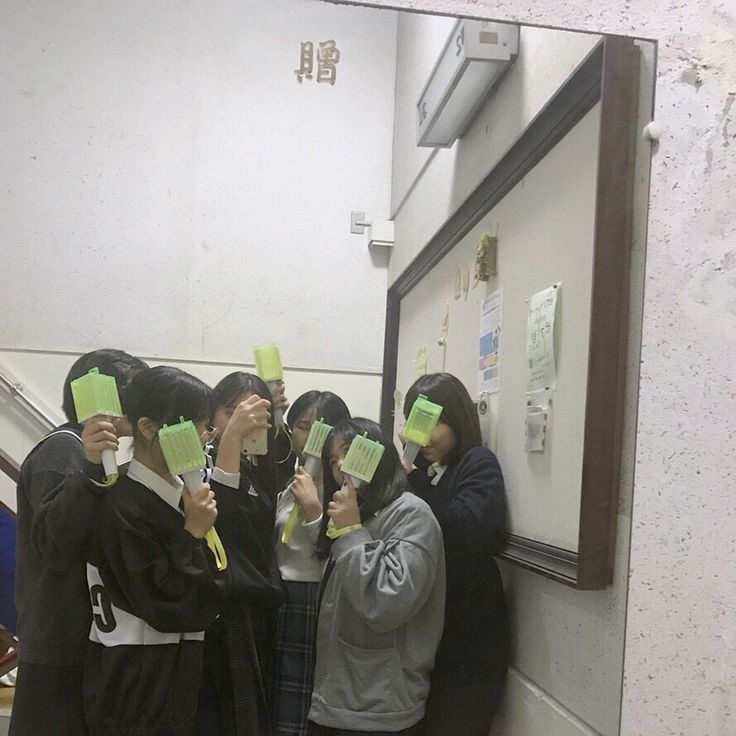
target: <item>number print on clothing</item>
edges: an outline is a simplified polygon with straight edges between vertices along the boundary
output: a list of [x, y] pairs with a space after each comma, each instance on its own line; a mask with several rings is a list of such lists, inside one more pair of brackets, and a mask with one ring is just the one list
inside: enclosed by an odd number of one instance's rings
[[111, 602], [102, 585], [95, 584], [91, 586], [90, 592], [93, 616], [94, 623], [100, 632], [107, 633], [114, 631], [117, 625], [113, 612]]

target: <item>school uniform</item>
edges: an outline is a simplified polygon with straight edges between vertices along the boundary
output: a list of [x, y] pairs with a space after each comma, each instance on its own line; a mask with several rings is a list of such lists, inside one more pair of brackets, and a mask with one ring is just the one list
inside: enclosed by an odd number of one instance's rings
[[195, 733], [201, 736], [269, 736], [272, 732], [271, 718], [272, 664], [276, 612], [284, 599], [273, 548], [275, 497], [267, 481], [249, 462], [244, 460], [239, 474], [229, 474], [215, 467], [210, 483], [218, 504], [216, 528], [227, 554], [228, 564], [223, 573], [226, 598], [220, 619], [207, 629], [205, 640], [205, 673], [198, 711]]
[[363, 526], [335, 539], [331, 549], [333, 563], [324, 585], [318, 620], [316, 665], [310, 719], [313, 733], [383, 733], [410, 732], [423, 717], [436, 650], [442, 634], [445, 602], [445, 566], [441, 529], [426, 503], [410, 492], [405, 493], [364, 522]]
[[414, 491], [429, 504], [442, 529], [445, 547], [447, 578], [447, 596], [444, 632], [437, 654], [423, 727], [425, 736], [446, 736], [451, 733], [466, 736], [487, 736], [501, 696], [509, 659], [510, 637], [507, 608], [500, 573], [492, 555], [499, 552], [503, 543], [506, 507], [503, 477], [496, 456], [485, 447], [470, 448], [460, 459], [446, 466], [429, 466], [418, 457], [418, 468], [408, 475]]
[[[301, 510], [288, 543], [281, 542], [281, 535], [296, 502], [291, 492], [285, 489], [278, 496], [276, 515], [276, 554], [285, 594], [285, 601], [278, 613], [276, 639], [276, 659], [274, 705], [275, 736], [306, 736], [308, 732], [308, 717], [313, 685], [319, 588], [326, 562], [315, 555], [323, 515], [308, 523]], [[315, 478], [321, 502], [323, 492], [321, 478]]]
[[92, 617], [84, 674], [84, 706], [91, 736], [190, 736], [201, 682], [204, 630], [217, 618], [223, 601], [214, 570], [214, 562], [204, 540], [194, 538], [184, 528], [184, 516], [179, 506], [183, 485], [179, 479], [175, 487], [134, 459], [127, 472], [113, 487], [106, 489], [97, 515], [87, 565], [88, 600], [92, 601]]
[[84, 552], [95, 513], [96, 493], [85, 484], [71, 484], [64, 482], [69, 474], [82, 469], [85, 462], [81, 439], [81, 425], [68, 423], [56, 429], [35, 446], [21, 466], [17, 490], [15, 602], [17, 610], [17, 634], [20, 642], [18, 678], [9, 734], [13, 736], [52, 733], [56, 736], [83, 736], [87, 733], [82, 709], [82, 666], [91, 617], [84, 568]]

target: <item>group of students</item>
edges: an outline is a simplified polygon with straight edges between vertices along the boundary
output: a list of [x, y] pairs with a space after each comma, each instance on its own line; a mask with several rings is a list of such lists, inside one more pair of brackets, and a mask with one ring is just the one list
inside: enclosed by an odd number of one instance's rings
[[[444, 372], [420, 377], [405, 396], [405, 416], [420, 393], [443, 408], [430, 442], [411, 465], [401, 460], [392, 442], [372, 420], [351, 417], [344, 400], [331, 392], [311, 391], [297, 398], [288, 410], [288, 434], [272, 425], [272, 414], [287, 407], [283, 384], [274, 392], [256, 375], [236, 371], [212, 388], [176, 367], [152, 367], [120, 350], [96, 350], [81, 357], [72, 367], [64, 385], [63, 409], [69, 421], [42, 440], [23, 462], [18, 485], [16, 597], [20, 662], [9, 736], [339, 736], [343, 734], [405, 734], [409, 736], [487, 736], [499, 702], [508, 661], [510, 639], [502, 582], [494, 559], [504, 532], [505, 500], [502, 474], [494, 454], [483, 447], [475, 407], [461, 381]], [[168, 469], [158, 438], [159, 430], [182, 417], [194, 422], [211, 462], [199, 489], [191, 492]], [[77, 420], [70, 384], [93, 368], [116, 378], [125, 417]], [[352, 440], [363, 435], [385, 447], [372, 481], [357, 486], [340, 470]], [[113, 485], [105, 475], [100, 457], [125, 435], [134, 437], [132, 460]], [[303, 467], [305, 442], [316, 419], [331, 424], [318, 471], [310, 476]], [[243, 454], [244, 440], [267, 429], [268, 453], [257, 456]], [[282, 533], [296, 504], [299, 514], [290, 536]], [[213, 555], [212, 529], [220, 549]]]

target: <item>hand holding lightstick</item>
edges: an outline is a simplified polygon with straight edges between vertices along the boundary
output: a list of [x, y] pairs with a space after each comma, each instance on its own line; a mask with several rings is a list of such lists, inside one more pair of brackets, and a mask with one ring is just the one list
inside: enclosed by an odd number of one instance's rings
[[[92, 368], [87, 374], [75, 380], [70, 384], [78, 422], [82, 423], [94, 416], [105, 416], [113, 418], [123, 418], [123, 413], [115, 379], [114, 377], [99, 373], [98, 368]], [[118, 477], [118, 469], [114, 450], [107, 449], [102, 451], [102, 463], [108, 481], [111, 485]]]
[[[342, 463], [340, 471], [346, 477], [340, 490], [341, 494], [347, 498], [350, 494], [350, 488], [348, 482], [349, 477], [356, 491], [362, 484], [371, 482], [386, 448], [381, 443], [368, 439], [366, 433], [362, 436], [357, 436], [353, 439]], [[331, 518], [327, 530], [327, 536], [333, 539], [340, 535], [340, 530], [335, 527]]]
[[[369, 483], [373, 478], [385, 449], [381, 443], [369, 439], [366, 432], [363, 436], [356, 436], [352, 441], [340, 468], [342, 474], [350, 477], [356, 490], [364, 483]], [[346, 480], [339, 491], [346, 497], [350, 494]]]
[[431, 436], [438, 422], [443, 409], [440, 405], [430, 402], [425, 395], [419, 394], [413, 405], [402, 433], [406, 441], [401, 459], [412, 466], [420, 449], [427, 446], [431, 440]]
[[[268, 385], [272, 398], [278, 387], [278, 382], [283, 380], [283, 369], [279, 349], [277, 345], [273, 344], [266, 347], [258, 347], [254, 348], [254, 353], [257, 375]], [[272, 415], [275, 428], [282, 428], [284, 423], [282, 409], [277, 409], [274, 405]]]
[[[303, 452], [304, 456], [304, 469], [313, 479], [318, 472], [321, 462], [322, 449], [332, 426], [325, 423], [321, 419], [312, 423]], [[290, 540], [297, 522], [300, 506], [296, 501], [288, 517], [281, 536], [281, 542], [287, 545]], [[290, 491], [293, 483], [286, 490]]]
[[[200, 437], [193, 422], [180, 417], [180, 422], [173, 425], [164, 425], [158, 433], [160, 446], [170, 472], [174, 475], [180, 475], [190, 493], [194, 494], [199, 491], [203, 484], [203, 468], [207, 465]], [[224, 570], [227, 566], [227, 556], [216, 529], [212, 527], [205, 535], [205, 539], [216, 560], [218, 570]]]

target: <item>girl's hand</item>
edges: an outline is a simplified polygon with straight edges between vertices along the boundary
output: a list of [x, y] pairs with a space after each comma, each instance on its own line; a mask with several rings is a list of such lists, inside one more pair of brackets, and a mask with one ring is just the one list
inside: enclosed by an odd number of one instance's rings
[[407, 474], [411, 473], [412, 471], [416, 469], [416, 466], [412, 463], [402, 457], [401, 460], [402, 465], [404, 468]]
[[202, 539], [213, 526], [217, 517], [217, 511], [215, 497], [209, 486], [205, 482], [197, 492], [192, 495], [185, 486], [182, 493], [185, 520], [184, 529], [197, 539]]
[[285, 414], [290, 404], [290, 403], [285, 395], [285, 383], [280, 379], [277, 383], [277, 387], [273, 390], [272, 399], [273, 407], [274, 411], [280, 410]]
[[227, 434], [234, 435], [241, 441], [256, 431], [272, 427], [268, 421], [270, 416], [269, 409], [272, 403], [253, 394], [237, 406], [228, 422], [223, 435]]
[[108, 417], [102, 416], [96, 416], [87, 420], [84, 425], [82, 433], [82, 439], [85, 457], [91, 463], [99, 466], [102, 462], [102, 452], [105, 450], [117, 451], [118, 447], [118, 442], [115, 430], [115, 425]]
[[345, 480], [348, 488], [348, 496], [346, 496], [340, 491], [335, 492], [332, 501], [329, 503], [327, 513], [332, 520], [335, 528], [339, 529], [361, 523], [360, 513], [357, 501], [357, 493], [353, 481], [349, 476], [345, 476]]
[[322, 506], [319, 496], [318, 490], [312, 478], [301, 465], [295, 475], [291, 485], [291, 491], [296, 501], [302, 508], [307, 521], [310, 522], [317, 520], [322, 514]]

